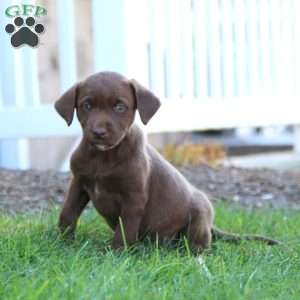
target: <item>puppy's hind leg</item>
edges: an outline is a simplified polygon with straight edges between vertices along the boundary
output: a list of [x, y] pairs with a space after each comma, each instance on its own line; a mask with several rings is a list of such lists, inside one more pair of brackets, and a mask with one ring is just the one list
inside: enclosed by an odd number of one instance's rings
[[210, 246], [212, 238], [211, 230], [212, 226], [213, 218], [213, 209], [209, 201], [203, 193], [197, 191], [194, 195], [198, 198], [192, 204], [190, 212], [189, 217], [186, 235], [192, 249], [196, 251], [202, 251]]

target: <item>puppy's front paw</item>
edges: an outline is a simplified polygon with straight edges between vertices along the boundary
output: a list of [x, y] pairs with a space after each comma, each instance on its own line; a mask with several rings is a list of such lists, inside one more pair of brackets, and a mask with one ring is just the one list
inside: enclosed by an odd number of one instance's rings
[[69, 223], [70, 222], [64, 222], [66, 221], [61, 218], [60, 218], [58, 226], [62, 237], [69, 240], [74, 240], [75, 238], [75, 230], [74, 225]]
[[59, 226], [59, 231], [61, 238], [63, 238], [65, 240], [71, 241], [75, 240], [75, 234], [74, 230], [72, 230], [70, 226], [67, 227], [63, 227]]
[[127, 248], [126, 245], [125, 246], [122, 240], [114, 239], [112, 242], [112, 247], [113, 249], [118, 250], [118, 249], [121, 250], [125, 248], [125, 249]]
[[74, 241], [75, 239], [75, 235], [74, 231], [68, 230], [70, 228], [65, 229], [67, 230], [61, 231], [60, 229], [60, 234], [63, 239], [70, 241]]

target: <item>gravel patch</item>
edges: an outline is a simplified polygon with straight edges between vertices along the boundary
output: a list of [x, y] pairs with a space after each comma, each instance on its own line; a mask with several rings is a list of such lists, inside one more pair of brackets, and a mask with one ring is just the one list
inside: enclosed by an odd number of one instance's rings
[[[249, 207], [267, 207], [300, 209], [300, 172], [280, 171], [268, 169], [245, 169], [233, 167], [221, 167], [215, 168], [203, 165], [195, 167], [184, 167], [179, 169], [191, 183], [208, 194], [213, 201], [227, 201], [240, 204]], [[62, 205], [70, 178], [70, 173], [62, 173], [51, 171], [40, 171], [34, 170], [20, 171], [0, 169], [0, 210], [11, 213], [45, 210], [57, 205]]]

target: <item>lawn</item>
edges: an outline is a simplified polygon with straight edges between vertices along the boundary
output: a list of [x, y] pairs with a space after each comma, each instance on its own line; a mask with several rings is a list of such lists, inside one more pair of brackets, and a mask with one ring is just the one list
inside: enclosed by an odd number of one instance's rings
[[264, 210], [251, 211], [219, 203], [216, 210], [216, 223], [221, 228], [239, 232], [263, 233], [286, 242], [286, 246], [267, 246], [257, 242], [248, 242], [244, 241], [237, 245], [219, 241], [208, 251], [202, 255], [202, 262], [190, 253], [183, 240], [177, 247], [155, 245], [146, 241], [129, 250], [118, 252], [109, 250], [109, 242], [112, 234], [103, 221], [93, 210], [86, 211], [81, 218], [77, 232], [77, 239], [73, 242], [66, 242], [60, 239], [56, 227], [58, 211], [37, 215], [25, 215], [9, 216], [4, 214], [0, 214], [0, 299], [123, 299], [219, 299], [300, 299], [300, 211]]

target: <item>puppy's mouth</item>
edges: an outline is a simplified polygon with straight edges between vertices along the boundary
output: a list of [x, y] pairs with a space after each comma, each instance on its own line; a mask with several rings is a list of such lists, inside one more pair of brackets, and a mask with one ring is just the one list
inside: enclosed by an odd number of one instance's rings
[[113, 149], [116, 145], [117, 144], [111, 145], [95, 144], [94, 144], [97, 149], [101, 151], [107, 151]]
[[122, 141], [126, 134], [127, 133], [125, 133], [120, 136], [120, 137], [116, 142], [112, 143], [110, 143], [102, 141], [97, 140], [93, 140], [92, 145], [98, 149], [98, 150], [103, 151], [107, 151], [112, 149], [118, 146]]
[[107, 141], [96, 139], [91, 139], [90, 142], [91, 145], [97, 149], [101, 151], [107, 151], [113, 149], [116, 145], [116, 143], [114, 143]]

